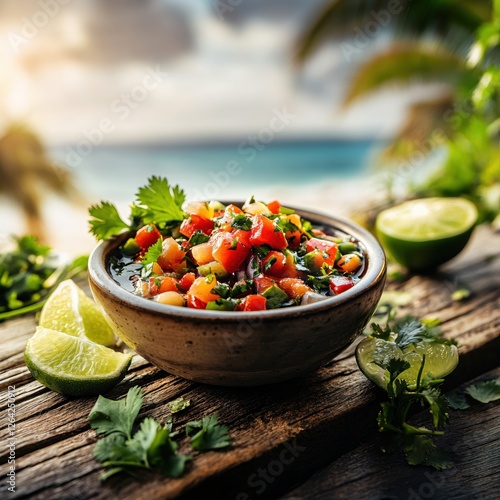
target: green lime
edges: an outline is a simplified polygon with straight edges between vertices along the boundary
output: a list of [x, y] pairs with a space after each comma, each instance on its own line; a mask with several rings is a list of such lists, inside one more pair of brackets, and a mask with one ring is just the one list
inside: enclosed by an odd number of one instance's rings
[[376, 231], [382, 244], [394, 260], [412, 270], [424, 270], [434, 268], [448, 261], [460, 253], [468, 242], [478, 217], [477, 209], [474, 204], [464, 198], [424, 198], [406, 202], [383, 211], [378, 215], [376, 223]]
[[38, 327], [35, 334], [28, 342], [24, 353], [25, 361], [32, 375], [42, 384], [52, 390], [67, 396], [91, 396], [107, 392], [124, 378], [131, 361], [132, 355], [120, 353], [101, 345], [92, 342], [83, 338], [69, 335], [42, 327]]
[[359, 368], [367, 378], [380, 387], [385, 389], [387, 384], [386, 375], [386, 370], [375, 363], [375, 359], [387, 360], [393, 356], [410, 362], [410, 368], [401, 373], [397, 378], [405, 381], [410, 385], [415, 385], [418, 374], [422, 364], [423, 357], [425, 353], [425, 362], [422, 377], [429, 375], [435, 379], [441, 378], [452, 372], [458, 364], [458, 348], [454, 345], [426, 342], [419, 342], [400, 349], [395, 342], [371, 337], [367, 337], [358, 344], [356, 351], [356, 358]]
[[46, 328], [78, 337], [86, 338], [96, 343], [108, 346], [114, 345], [115, 341], [114, 334], [96, 303], [91, 299], [71, 280], [65, 280], [58, 285], [45, 304], [41, 312], [39, 325]]

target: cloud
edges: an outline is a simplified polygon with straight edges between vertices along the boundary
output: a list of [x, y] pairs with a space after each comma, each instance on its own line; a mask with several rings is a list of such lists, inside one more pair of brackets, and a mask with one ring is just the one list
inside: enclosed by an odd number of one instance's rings
[[109, 64], [118, 64], [133, 61], [165, 61], [176, 57], [193, 48], [193, 39], [187, 12], [181, 8], [154, 0], [98, 0], [90, 12], [85, 28], [90, 42], [88, 49], [82, 55], [84, 59], [90, 62]]

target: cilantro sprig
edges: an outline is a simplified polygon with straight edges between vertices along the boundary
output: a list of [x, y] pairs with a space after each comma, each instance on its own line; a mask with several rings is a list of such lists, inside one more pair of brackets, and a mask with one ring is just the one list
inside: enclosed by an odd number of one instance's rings
[[[383, 436], [383, 451], [392, 452], [399, 448], [402, 448], [410, 465], [426, 465], [441, 470], [451, 468], [451, 463], [447, 455], [436, 447], [432, 437], [443, 435], [442, 430], [449, 420], [449, 410], [447, 400], [441, 393], [438, 387], [444, 380], [435, 380], [428, 376], [422, 377], [425, 364], [425, 355], [424, 355], [417, 380], [416, 387], [410, 387], [405, 380], [398, 379], [398, 376], [411, 366], [407, 361], [393, 357], [380, 365], [389, 372], [389, 381], [387, 387], [388, 401], [382, 403], [377, 419], [379, 429]], [[413, 408], [418, 407], [427, 407], [432, 419], [432, 427], [417, 427], [409, 423], [409, 417]]]
[[185, 198], [185, 192], [178, 186], [171, 186], [166, 178], [153, 176], [148, 179], [148, 184], [140, 188], [136, 195], [136, 202], [132, 204], [130, 212], [129, 221], [125, 222], [121, 217], [115, 205], [107, 201], [89, 207], [89, 218], [90, 232], [99, 240], [103, 240], [130, 230], [134, 230], [148, 223], [154, 223], [162, 230], [167, 232], [187, 217], [182, 208]]
[[[140, 387], [135, 386], [130, 389], [125, 398], [116, 401], [100, 396], [89, 415], [90, 424], [97, 434], [103, 436], [97, 442], [93, 451], [94, 457], [104, 466], [105, 472], [100, 476], [103, 481], [119, 473], [125, 473], [135, 477], [141, 469], [158, 470], [168, 477], [179, 477], [185, 472], [186, 464], [194, 458], [190, 455], [179, 453], [179, 444], [172, 439], [180, 433], [172, 431], [172, 421], [170, 417], [162, 424], [152, 418], [144, 418], [135, 433], [133, 432], [136, 420], [143, 404], [143, 398]], [[186, 434], [191, 437], [190, 443], [193, 449], [200, 451], [219, 450], [231, 445], [232, 441], [227, 427], [218, 423], [218, 416], [214, 414], [197, 421], [189, 422], [186, 426]], [[191, 402], [183, 398], [179, 398], [168, 405], [170, 412], [175, 413], [186, 410]]]

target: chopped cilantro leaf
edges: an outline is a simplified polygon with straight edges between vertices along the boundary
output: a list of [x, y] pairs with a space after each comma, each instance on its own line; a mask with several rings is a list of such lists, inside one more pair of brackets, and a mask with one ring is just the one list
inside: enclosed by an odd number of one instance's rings
[[258, 257], [263, 258], [268, 255], [268, 254], [271, 250], [271, 248], [269, 245], [265, 244], [260, 246], [254, 247], [254, 250]]
[[144, 266], [157, 262], [163, 251], [162, 243], [163, 243], [160, 237], [153, 245], [151, 245], [144, 256], [141, 261]]
[[196, 230], [192, 235], [189, 240], [189, 245], [190, 247], [198, 245], [206, 242], [211, 238], [205, 234], [200, 230]]
[[204, 418], [200, 421], [189, 422], [186, 427], [186, 433], [191, 439], [191, 445], [194, 449], [202, 451], [220, 449], [230, 446], [232, 444], [232, 440], [229, 434], [227, 426], [218, 424], [218, 415], [214, 414]]
[[167, 406], [171, 413], [177, 413], [182, 411], [186, 409], [191, 405], [191, 401], [181, 397], [167, 404]]
[[248, 217], [242, 214], [238, 214], [234, 219], [231, 225], [232, 227], [243, 230], [248, 231], [252, 228], [252, 224], [253, 224], [252, 220]]
[[467, 394], [474, 399], [482, 403], [487, 403], [495, 401], [500, 399], [500, 377], [495, 380], [491, 380], [480, 382], [468, 387], [466, 390]]
[[126, 230], [130, 230], [130, 226], [122, 220], [116, 207], [110, 203], [105, 201], [100, 204], [91, 206], [89, 209], [89, 214], [91, 217], [89, 221], [90, 227], [90, 232], [99, 240], [106, 239], [117, 235]]

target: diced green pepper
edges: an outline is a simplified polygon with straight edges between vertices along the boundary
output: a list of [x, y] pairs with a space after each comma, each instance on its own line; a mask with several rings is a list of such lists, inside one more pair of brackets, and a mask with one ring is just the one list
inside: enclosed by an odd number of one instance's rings
[[140, 250], [140, 247], [134, 238], [129, 238], [123, 246], [122, 251], [125, 255], [130, 256], [136, 255]]
[[273, 285], [264, 291], [262, 294], [267, 300], [266, 305], [267, 309], [274, 309], [282, 307], [284, 303], [288, 302], [290, 300], [287, 294], [277, 286]]
[[227, 311], [234, 311], [235, 308], [237, 304], [237, 301], [230, 299], [223, 299], [221, 298], [214, 301], [207, 302], [206, 310]]
[[357, 251], [357, 247], [354, 243], [350, 242], [343, 242], [338, 245], [338, 248], [341, 253], [341, 254], [345, 254], [350, 253]]
[[214, 261], [214, 262], [200, 266], [197, 269], [200, 276], [207, 276], [211, 274], [215, 274], [217, 278], [223, 278], [229, 275], [228, 274], [224, 267], [218, 262]]

